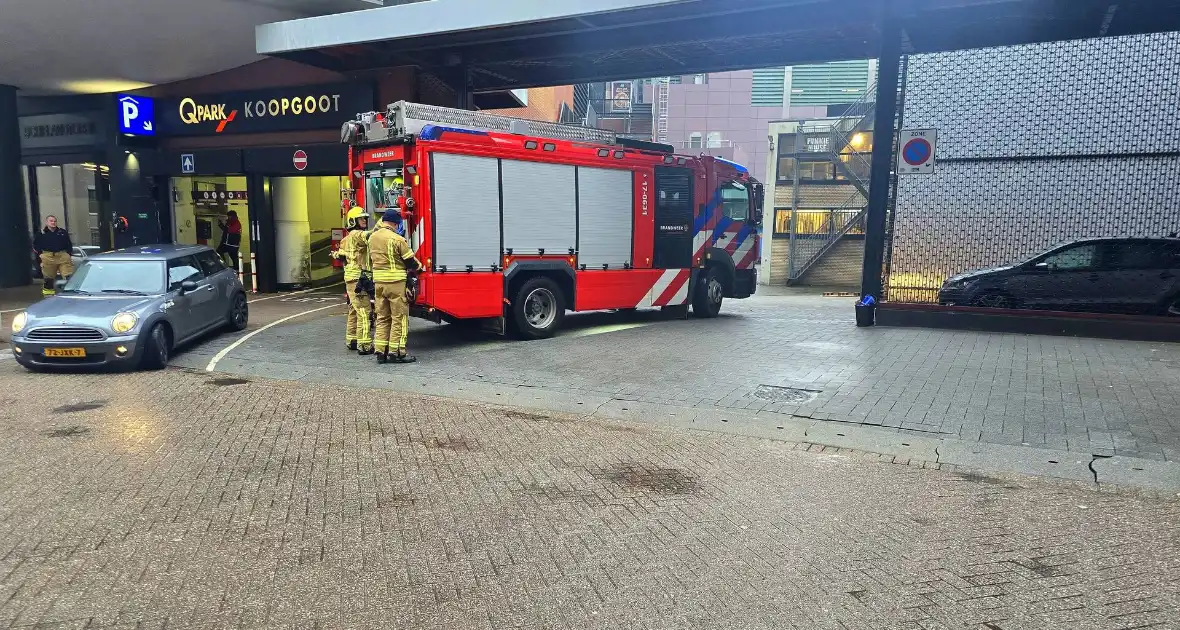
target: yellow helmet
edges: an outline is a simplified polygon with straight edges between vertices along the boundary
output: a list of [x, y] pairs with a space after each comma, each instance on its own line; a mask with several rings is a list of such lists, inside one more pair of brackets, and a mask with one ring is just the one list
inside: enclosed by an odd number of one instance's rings
[[349, 228], [355, 227], [358, 218], [369, 218], [369, 213], [363, 207], [354, 206], [346, 213], [346, 223]]

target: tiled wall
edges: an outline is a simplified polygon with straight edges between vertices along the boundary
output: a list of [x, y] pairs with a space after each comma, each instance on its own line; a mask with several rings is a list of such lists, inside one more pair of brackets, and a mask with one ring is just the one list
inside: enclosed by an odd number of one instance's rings
[[[752, 70], [710, 74], [706, 85], [687, 82], [671, 85], [669, 95], [669, 141], [683, 151], [704, 152], [732, 159], [747, 166], [759, 181], [766, 181], [766, 163], [768, 155], [767, 129], [769, 121], [782, 117], [782, 107], [754, 107], [751, 103], [753, 80]], [[733, 142], [735, 148], [706, 149], [683, 149], [681, 143], [688, 142], [693, 132], [700, 132], [703, 142], [710, 132], [720, 132], [723, 140]]]

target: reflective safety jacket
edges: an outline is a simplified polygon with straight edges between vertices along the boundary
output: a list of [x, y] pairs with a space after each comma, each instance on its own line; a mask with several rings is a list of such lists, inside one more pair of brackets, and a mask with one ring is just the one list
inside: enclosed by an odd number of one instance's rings
[[344, 274], [345, 281], [351, 281], [358, 280], [361, 276], [362, 271], [369, 271], [368, 235], [363, 229], [354, 229], [347, 234], [338, 246], [337, 257], [345, 259]]
[[392, 227], [382, 222], [369, 238], [369, 252], [373, 277], [374, 282], [396, 282], [406, 280], [407, 276], [406, 262], [414, 258], [414, 254], [407, 240], [396, 233]]

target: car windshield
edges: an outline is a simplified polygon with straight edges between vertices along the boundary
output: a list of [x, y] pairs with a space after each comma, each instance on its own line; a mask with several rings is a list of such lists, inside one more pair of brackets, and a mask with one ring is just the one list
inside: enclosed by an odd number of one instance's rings
[[125, 294], [158, 294], [163, 292], [164, 266], [161, 261], [114, 261], [90, 260], [81, 264], [62, 289], [66, 292], [94, 294], [102, 293]]

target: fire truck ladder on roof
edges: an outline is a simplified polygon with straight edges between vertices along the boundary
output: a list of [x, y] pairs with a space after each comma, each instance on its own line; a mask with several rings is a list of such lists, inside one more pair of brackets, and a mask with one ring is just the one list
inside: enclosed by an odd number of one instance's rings
[[374, 114], [362, 114], [358, 118], [366, 127], [365, 141], [374, 142], [409, 134], [419, 134], [425, 126], [432, 125], [473, 130], [506, 132], [532, 136], [607, 144], [617, 144], [616, 134], [610, 131], [579, 126], [528, 120], [488, 114], [481, 112], [401, 101], [389, 105], [385, 113], [386, 120], [384, 134], [374, 122]]

